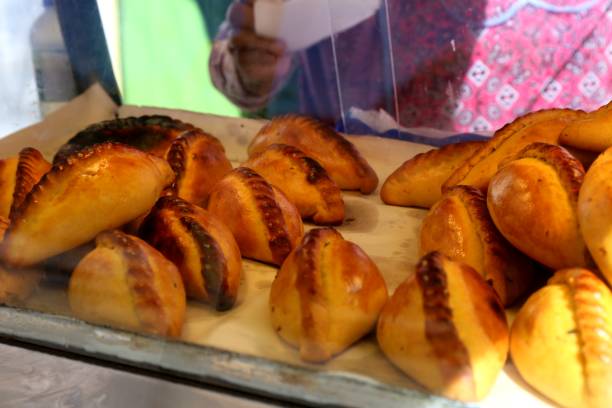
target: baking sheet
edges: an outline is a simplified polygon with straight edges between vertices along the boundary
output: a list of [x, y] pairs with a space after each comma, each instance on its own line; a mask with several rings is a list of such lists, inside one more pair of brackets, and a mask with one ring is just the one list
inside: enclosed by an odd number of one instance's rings
[[[181, 340], [186, 343], [221, 349], [242, 356], [253, 356], [264, 360], [255, 360], [252, 375], [257, 376], [257, 361], [273, 362], [280, 367], [303, 367], [308, 373], [295, 375], [332, 374], [358, 376], [366, 386], [361, 392], [368, 392], [367, 383], [371, 381], [382, 384], [388, 389], [415, 390], [425, 399], [427, 392], [390, 364], [380, 351], [373, 335], [368, 336], [328, 363], [321, 365], [304, 363], [299, 359], [298, 352], [280, 339], [270, 325], [267, 301], [269, 289], [276, 272], [276, 268], [246, 259], [243, 265], [243, 277], [236, 306], [228, 312], [217, 312], [202, 304], [190, 301]], [[41, 123], [0, 140], [0, 154], [4, 157], [15, 154], [24, 146], [35, 146], [50, 158], [60, 144], [91, 122], [112, 118], [117, 113], [120, 117], [147, 114], [165, 114], [194, 124], [219, 138], [225, 146], [228, 156], [235, 166], [246, 159], [246, 147], [263, 122], [250, 119], [230, 118], [190, 112], [130, 106], [116, 107], [100, 88], [95, 87]], [[374, 195], [364, 196], [358, 193], [344, 193], [346, 208], [346, 221], [338, 230], [349, 240], [361, 246], [377, 265], [386, 280], [390, 293], [411, 274], [417, 259], [417, 239], [420, 223], [426, 212], [423, 210], [383, 205], [376, 191]], [[375, 169], [381, 182], [404, 161], [429, 147], [412, 143], [369, 136], [354, 136], [350, 138]], [[549, 403], [533, 392], [521, 379], [511, 363], [507, 363], [491, 393], [480, 405], [488, 407], [519, 406], [548, 406]], [[46, 286], [33, 296], [28, 308], [55, 314], [70, 315], [64, 286], [58, 283]], [[167, 342], [158, 361], [175, 361], [181, 350], [174, 342]], [[316, 395], [320, 402], [328, 402], [323, 395]], [[300, 390], [304, 394], [310, 391], [305, 384]], [[180, 374], [181, 366], [169, 367]], [[432, 399], [431, 404], [439, 404], [441, 399]], [[296, 382], [295, 377], [283, 380]], [[300, 399], [299, 395], [290, 397]]]

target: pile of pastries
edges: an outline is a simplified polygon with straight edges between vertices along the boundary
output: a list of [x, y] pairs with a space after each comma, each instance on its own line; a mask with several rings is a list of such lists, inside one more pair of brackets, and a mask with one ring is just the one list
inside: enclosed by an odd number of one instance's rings
[[[489, 391], [508, 354], [524, 380], [534, 388], [559, 405], [571, 407], [612, 407], [612, 275], [612, 102], [591, 113], [566, 109], [551, 109], [526, 114], [500, 129], [486, 142], [458, 143], [417, 155], [404, 163], [388, 177], [381, 189], [381, 198], [386, 204], [429, 208], [420, 228], [420, 251], [423, 257], [414, 274], [399, 287], [383, 311], [378, 323], [378, 337], [383, 351], [395, 365], [431, 390], [447, 397], [467, 401], [480, 400]], [[509, 330], [501, 306], [517, 306], [518, 312]]]
[[[196, 127], [165, 116], [130, 117], [97, 123], [80, 132], [62, 146], [50, 164], [36, 149], [24, 148], [17, 157], [0, 160], [0, 303], [19, 305], [32, 295], [42, 278], [43, 266], [57, 256], [81, 250], [84, 254], [69, 271], [68, 298], [73, 315], [88, 322], [157, 335], [180, 337], [188, 301], [204, 302], [220, 312], [234, 307], [240, 288], [243, 257], [279, 267], [268, 297], [271, 328], [307, 362], [325, 363], [375, 329], [379, 348], [396, 367], [436, 394], [463, 401], [479, 401], [487, 395], [510, 354], [522, 377], [537, 390], [563, 406], [612, 407], [612, 294], [607, 283], [612, 281], [612, 112], [611, 103], [592, 113], [556, 108], [527, 114], [498, 130], [489, 141], [457, 143], [417, 155], [403, 164], [384, 181], [379, 195], [385, 204], [428, 208], [419, 235], [420, 260], [391, 296], [376, 264], [357, 244], [347, 241], [333, 226], [342, 225], [346, 213], [341, 190], [356, 190], [368, 195], [377, 190], [378, 176], [352, 143], [329, 127], [310, 118], [291, 115], [274, 118], [255, 135], [248, 148], [249, 159], [234, 169], [218, 139]], [[521, 306], [510, 327], [504, 307]], [[305, 233], [304, 220], [318, 226]]]

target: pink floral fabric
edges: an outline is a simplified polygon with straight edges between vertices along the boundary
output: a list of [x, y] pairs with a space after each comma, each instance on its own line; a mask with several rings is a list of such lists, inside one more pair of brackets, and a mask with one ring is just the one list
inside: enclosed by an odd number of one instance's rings
[[[592, 110], [612, 99], [612, 11], [609, 1], [597, 2], [584, 12], [551, 12], [539, 7], [526, 6], [505, 23], [486, 28], [480, 33], [470, 58], [470, 64], [460, 89], [460, 94], [452, 111], [454, 129], [464, 131], [482, 131], [493, 130], [526, 112], [551, 107], [567, 107]], [[486, 18], [490, 19], [517, 1], [502, 0], [488, 2]], [[547, 3], [563, 7], [588, 2], [556, 0]]]

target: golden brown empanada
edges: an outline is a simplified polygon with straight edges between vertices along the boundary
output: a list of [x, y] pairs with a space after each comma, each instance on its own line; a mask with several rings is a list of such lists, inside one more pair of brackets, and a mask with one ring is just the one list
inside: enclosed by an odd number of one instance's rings
[[227, 310], [233, 306], [237, 297], [242, 268], [242, 263], [239, 249], [230, 230], [218, 220], [205, 210], [177, 197], [162, 197], [142, 224], [140, 232], [141, 237], [158, 250], [179, 268], [188, 297], [209, 303], [218, 310]]
[[280, 265], [298, 243], [303, 234], [303, 225], [298, 211], [282, 192], [270, 184], [262, 177], [251, 169], [244, 167], [238, 167], [216, 184], [209, 197], [208, 209], [211, 214], [216, 217], [228, 227], [234, 236], [243, 256], [270, 263]]
[[432, 207], [423, 221], [420, 234], [420, 254], [424, 255], [433, 251], [439, 251], [454, 260], [464, 262], [476, 270], [495, 289], [504, 305], [510, 305], [530, 288], [535, 278], [535, 269], [532, 262], [507, 242], [497, 230], [488, 212], [485, 195], [478, 189], [468, 186], [455, 186], [447, 191], [437, 203]]
[[262, 128], [251, 142], [248, 148], [249, 157], [264, 150], [268, 145], [280, 143], [295, 146], [321, 164], [340, 188], [346, 190], [359, 190], [364, 194], [372, 193], [377, 188], [378, 180], [375, 172], [361, 155], [352, 143], [328, 126], [312, 118], [294, 115], [286, 115], [275, 118]]
[[378, 322], [377, 335], [379, 345], [386, 356], [405, 373], [434, 393], [453, 399], [464, 401], [477, 401], [483, 399], [493, 386], [506, 361], [509, 337], [505, 313], [496, 293], [477, 272], [466, 264], [455, 262], [438, 252], [433, 252], [422, 258], [416, 268], [416, 273], [412, 274], [397, 289], [382, 311]]
[[166, 192], [177, 196], [191, 203], [205, 207], [210, 191], [214, 185], [232, 169], [232, 165], [227, 158], [223, 146], [217, 138], [200, 131], [189, 131], [174, 140], [169, 148], [166, 158], [175, 173], [176, 178]]
[[422, 153], [418, 154], [405, 162], [388, 177], [382, 186], [380, 194], [382, 201], [389, 205], [410, 206], [429, 208], [441, 198], [441, 187], [451, 174], [478, 150], [483, 146], [484, 142], [478, 141], [462, 142], [448, 145]]
[[78, 152], [55, 165], [30, 192], [16, 212], [12, 214], [11, 223], [0, 246], [1, 259], [11, 266], [28, 266], [73, 248], [94, 238], [99, 232], [118, 227], [148, 211], [156, 201], [164, 187], [172, 181], [174, 175], [166, 161], [125, 145], [105, 143]]
[[341, 191], [336, 184], [328, 175], [324, 168], [315, 160], [307, 156], [300, 150], [293, 146], [282, 144], [273, 144], [252, 156], [243, 166], [251, 168], [266, 179], [270, 183], [280, 189], [297, 208], [303, 218], [311, 218], [315, 224], [322, 225], [341, 224], [344, 218], [344, 204]]
[[533, 294], [519, 311], [512, 326], [510, 348], [512, 359], [519, 372], [526, 382], [559, 405], [567, 407], [582, 407], [605, 408], [612, 406], [612, 294], [609, 288], [591, 272], [585, 269], [573, 268], [557, 272], [549, 281], [548, 285]]
[[164, 158], [173, 140], [184, 133], [200, 129], [190, 124], [162, 115], [119, 118], [96, 123], [79, 132], [58, 150], [54, 158], [53, 163], [64, 160], [70, 155], [86, 147], [90, 147], [96, 144], [108, 142], [117, 142], [131, 146], [159, 157]]
[[39, 151], [33, 148], [25, 148], [19, 152], [18, 158], [11, 158], [0, 161], [0, 217], [5, 217], [10, 218], [11, 214], [16, 211], [32, 188], [46, 172], [50, 170], [51, 166], [43, 157]]
[[612, 146], [612, 101], [606, 105], [601, 107], [597, 110], [589, 113], [568, 124], [562, 131], [559, 138], [562, 143], [578, 148], [591, 151], [601, 152]]
[[497, 172], [499, 164], [516, 154], [530, 144], [537, 142], [553, 144], [558, 144], [559, 134], [566, 125], [586, 114], [582, 111], [576, 111], [568, 109], [550, 109], [530, 113], [522, 116], [498, 130], [490, 140], [451, 175], [443, 185], [443, 191], [455, 185], [470, 185], [486, 192], [490, 179]]
[[180, 335], [185, 315], [186, 303], [185, 290], [177, 267], [156, 250], [138, 238], [114, 230], [101, 233], [96, 239], [96, 248], [82, 259], [72, 274], [69, 285], [68, 295], [71, 309], [76, 317], [89, 322], [140, 332], [176, 337]]
[[506, 162], [492, 178], [488, 191], [487, 204], [492, 218], [500, 233], [517, 248], [535, 260], [553, 269], [576, 266], [586, 266], [589, 262], [588, 252], [580, 232], [576, 210], [579, 190], [584, 177], [584, 171], [582, 165], [564, 149], [558, 146], [540, 143], [535, 143], [525, 148], [512, 160]]
[[606, 279], [612, 284], [612, 148], [609, 148], [598, 157], [586, 174], [578, 196], [578, 219], [583, 238], [595, 262]]
[[375, 325], [379, 312], [387, 300], [388, 295], [385, 283], [373, 261], [355, 244], [343, 239], [340, 233], [331, 228], [318, 228], [310, 231], [305, 235], [301, 243], [284, 262], [271, 287], [269, 302], [273, 327], [281, 337], [293, 346], [299, 348], [301, 359], [311, 362], [323, 362], [343, 351], [370, 331]]

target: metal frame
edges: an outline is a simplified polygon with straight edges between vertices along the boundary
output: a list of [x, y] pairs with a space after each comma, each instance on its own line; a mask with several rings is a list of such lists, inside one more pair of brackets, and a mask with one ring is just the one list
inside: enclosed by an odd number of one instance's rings
[[370, 378], [345, 372], [325, 371], [307, 367], [297, 366], [215, 348], [117, 330], [88, 324], [73, 318], [8, 307], [0, 307], [0, 336], [70, 352], [141, 368], [169, 374], [175, 376], [293, 402], [310, 405], [361, 407], [463, 407], [467, 405], [431, 395], [423, 391], [392, 386]]

